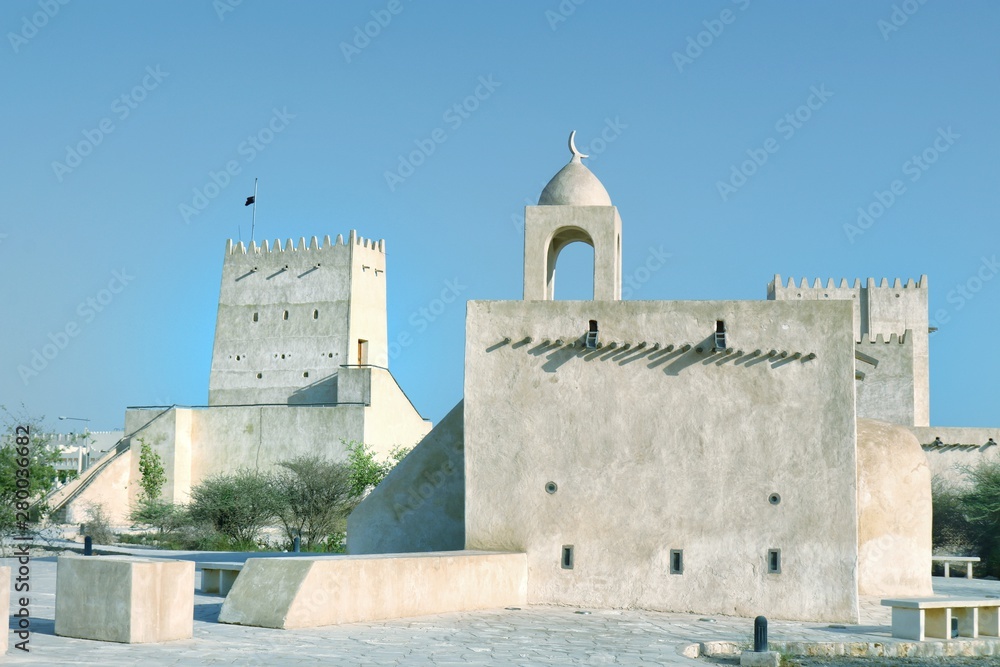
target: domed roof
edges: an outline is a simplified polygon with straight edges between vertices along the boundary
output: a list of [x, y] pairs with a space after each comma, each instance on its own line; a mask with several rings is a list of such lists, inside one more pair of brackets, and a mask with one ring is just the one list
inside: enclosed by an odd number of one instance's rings
[[606, 206], [612, 206], [609, 194], [597, 177], [583, 164], [581, 158], [586, 157], [576, 149], [574, 141], [575, 131], [572, 131], [569, 140], [569, 147], [573, 157], [570, 162], [555, 175], [544, 188], [537, 205]]

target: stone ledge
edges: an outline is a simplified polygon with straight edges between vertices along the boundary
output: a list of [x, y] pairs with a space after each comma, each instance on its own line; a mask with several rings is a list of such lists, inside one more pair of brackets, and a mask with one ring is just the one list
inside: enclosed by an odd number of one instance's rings
[[288, 629], [382, 620], [442, 613], [495, 608], [525, 604], [527, 589], [527, 561], [524, 553], [458, 551], [362, 556], [249, 559], [225, 600], [219, 616], [219, 622], [260, 627]]

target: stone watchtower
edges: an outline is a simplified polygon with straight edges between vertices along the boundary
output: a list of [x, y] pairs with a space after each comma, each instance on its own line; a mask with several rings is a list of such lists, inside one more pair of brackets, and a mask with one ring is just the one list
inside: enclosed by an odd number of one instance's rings
[[223, 267], [209, 388], [209, 405], [294, 404], [330, 404], [338, 401], [337, 378], [341, 366], [370, 365], [387, 366], [387, 333], [384, 241], [364, 240], [351, 230], [346, 244], [340, 234], [333, 243], [327, 235], [321, 247], [314, 236], [308, 245], [302, 237], [296, 247], [290, 238], [282, 249], [280, 239], [270, 246], [266, 240], [260, 245], [228, 242]]
[[572, 156], [571, 161], [554, 176], [543, 190], [537, 206], [526, 206], [525, 211], [524, 282], [523, 300], [553, 300], [554, 294], [556, 263], [560, 252], [569, 244], [577, 241], [586, 243], [594, 249], [594, 301], [621, 300], [621, 247], [622, 223], [617, 208], [613, 206], [609, 194], [594, 174], [582, 163], [581, 158], [588, 157], [577, 150], [574, 143], [575, 132], [570, 134], [569, 145]]
[[831, 278], [824, 287], [818, 278], [811, 287], [804, 277], [798, 287], [790, 277], [784, 286], [781, 276], [777, 274], [768, 286], [768, 300], [817, 300], [836, 299], [853, 301], [854, 316], [853, 321], [857, 362], [857, 417], [877, 419], [907, 426], [929, 426], [929, 333], [927, 276], [923, 275], [918, 281], [908, 280], [905, 284], [897, 277], [892, 285], [884, 277], [878, 286], [874, 278], [868, 278], [864, 286], [857, 278], [851, 287], [844, 278], [837, 287]]

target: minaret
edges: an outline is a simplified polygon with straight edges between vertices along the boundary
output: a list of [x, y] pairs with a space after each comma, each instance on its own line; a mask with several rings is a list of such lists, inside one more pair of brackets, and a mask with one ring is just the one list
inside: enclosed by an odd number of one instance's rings
[[570, 162], [551, 179], [542, 192], [537, 206], [525, 207], [524, 300], [552, 300], [554, 296], [555, 268], [559, 253], [568, 244], [579, 241], [586, 243], [594, 249], [594, 300], [621, 300], [621, 219], [606, 190], [597, 177], [581, 162], [586, 156], [578, 151], [574, 143], [575, 131], [569, 136]]

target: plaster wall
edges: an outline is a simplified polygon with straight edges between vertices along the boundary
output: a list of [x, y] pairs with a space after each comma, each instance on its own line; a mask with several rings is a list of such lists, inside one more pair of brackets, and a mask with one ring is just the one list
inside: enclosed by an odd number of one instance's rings
[[[974, 466], [983, 461], [1000, 461], [1000, 427], [987, 428], [971, 427], [935, 427], [913, 427], [909, 429], [921, 444], [926, 456], [933, 476], [950, 485], [959, 487], [967, 485], [967, 481], [962, 470], [962, 466]], [[940, 438], [940, 445], [934, 442]]]
[[65, 522], [71, 524], [79, 524], [88, 522], [88, 507], [98, 504], [103, 505], [108, 514], [110, 525], [119, 526], [128, 524], [130, 482], [132, 463], [132, 453], [130, 450], [113, 461], [98, 474], [76, 498], [66, 505]]
[[365, 407], [364, 442], [370, 444], [377, 453], [386, 457], [395, 448], [399, 446], [411, 448], [421, 441], [432, 429], [431, 422], [422, 418], [389, 371], [383, 368], [368, 368], [370, 375], [371, 399], [370, 404]]
[[212, 475], [232, 472], [239, 468], [268, 469], [279, 461], [313, 454], [336, 460], [343, 459], [347, 453], [340, 439], [361, 440], [364, 430], [364, 408], [359, 406], [315, 407], [295, 406], [247, 407], [212, 408], [197, 411], [192, 424], [192, 441], [196, 443], [192, 453], [191, 484], [195, 485]]
[[165, 481], [161, 494], [162, 499], [168, 502], [184, 503], [188, 500], [190, 488], [191, 434], [192, 409], [173, 408], [165, 412], [161, 409], [131, 409], [126, 411], [125, 430], [130, 436], [128, 505], [136, 505], [141, 489], [139, 483], [141, 476], [139, 468], [142, 441], [148, 444], [154, 452], [160, 455], [165, 475]]
[[886, 384], [884, 389], [894, 391], [899, 400], [913, 405], [913, 421], [903, 422], [908, 425], [927, 426], [930, 422], [929, 392], [928, 295], [928, 281], [925, 274], [917, 282], [911, 279], [905, 282], [897, 278], [891, 283], [885, 277], [877, 284], [875, 278], [867, 278], [864, 284], [857, 278], [851, 286], [844, 278], [837, 286], [831, 278], [825, 285], [817, 278], [811, 286], [805, 277], [797, 286], [791, 277], [785, 285], [780, 275], [776, 275], [768, 287], [768, 300], [851, 300], [853, 305], [855, 341], [860, 342], [865, 335], [872, 341], [881, 335], [887, 341], [893, 333], [900, 337], [908, 330], [912, 332], [909, 337], [913, 347], [911, 378], [897, 385]]
[[[345, 364], [374, 364], [388, 368], [387, 335], [386, 264], [384, 245], [377, 247], [373, 244], [356, 242], [352, 247], [352, 253], [348, 335], [349, 349]], [[359, 359], [358, 343], [361, 339], [367, 342]]]
[[856, 369], [864, 374], [863, 379], [856, 380], [857, 404], [858, 416], [903, 425], [913, 424], [915, 419], [915, 403], [913, 363], [914, 349], [911, 330], [903, 336], [892, 335], [884, 338], [880, 335], [871, 339], [866, 333], [856, 345], [856, 350], [879, 361], [877, 367], [859, 360]]
[[460, 401], [355, 509], [349, 517], [347, 527], [347, 552], [351, 554], [372, 554], [462, 550], [465, 545], [464, 403]]
[[[657, 302], [468, 302], [465, 393], [466, 548], [527, 552], [530, 603], [590, 605], [832, 621], [857, 620], [857, 477], [852, 304], [842, 301], [791, 303], [779, 301]], [[725, 320], [732, 355], [698, 354], [693, 347], [710, 342], [717, 320]], [[565, 344], [580, 340], [590, 319], [598, 319], [602, 350], [586, 351]], [[780, 573], [768, 574], [768, 550], [781, 549]], [[683, 550], [683, 573], [669, 573], [672, 549]], [[562, 551], [573, 545], [573, 569], [562, 568]], [[783, 359], [765, 357], [771, 349], [791, 355]], [[807, 361], [790, 357], [798, 352], [817, 356]], [[773, 493], [781, 494], [778, 505], [768, 502]], [[546, 491], [548, 481], [558, 485], [554, 494]]]
[[594, 298], [598, 300], [615, 300], [621, 298], [621, 244], [622, 224], [617, 208], [613, 206], [527, 206], [525, 211], [524, 278], [524, 300], [553, 300], [555, 287], [555, 267], [559, 252], [570, 242], [583, 241], [594, 247]]
[[931, 523], [932, 519], [931, 486], [931, 473], [924, 453], [916, 439], [906, 427], [869, 419], [858, 419], [859, 546], [859, 594], [888, 597], [919, 597], [932, 595], [930, 560], [932, 553]]
[[224, 258], [209, 393], [209, 405], [284, 404], [333, 403], [337, 401], [335, 375], [342, 364], [357, 364], [357, 338], [368, 338], [371, 350], [386, 350], [385, 309], [384, 244], [356, 236], [352, 230], [346, 244], [340, 236], [332, 244], [327, 236], [321, 247], [314, 237], [307, 247], [304, 237], [296, 247], [289, 238], [283, 250], [280, 241], [245, 248], [230, 241]]

